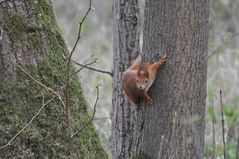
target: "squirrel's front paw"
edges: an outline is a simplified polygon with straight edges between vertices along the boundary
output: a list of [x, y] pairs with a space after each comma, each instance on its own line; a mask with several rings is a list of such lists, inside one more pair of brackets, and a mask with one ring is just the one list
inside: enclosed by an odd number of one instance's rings
[[166, 61], [166, 54], [165, 54], [161, 56], [159, 62], [160, 60], [161, 64], [164, 64]]
[[153, 104], [154, 100], [153, 102], [153, 99], [149, 98], [147, 101], [151, 104]]

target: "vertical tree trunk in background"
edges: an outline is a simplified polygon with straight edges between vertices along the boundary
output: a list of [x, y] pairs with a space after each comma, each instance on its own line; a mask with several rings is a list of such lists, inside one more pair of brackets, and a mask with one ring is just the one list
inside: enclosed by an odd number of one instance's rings
[[124, 96], [121, 87], [122, 76], [122, 72], [127, 69], [132, 61], [136, 57], [139, 46], [139, 21], [138, 0], [130, 0], [132, 1], [124, 0], [113, 0], [113, 16], [114, 18], [113, 23], [114, 39], [113, 37], [114, 49], [114, 57], [113, 80], [113, 88], [112, 113], [111, 117], [112, 121], [112, 129], [111, 144], [112, 156], [113, 158], [126, 159], [130, 158], [133, 150], [133, 128], [134, 114], [132, 110], [132, 107], [128, 104], [127, 100]]
[[148, 58], [157, 53], [167, 53], [167, 63], [159, 69], [156, 79], [149, 92], [155, 102], [152, 106], [146, 103], [141, 103], [139, 112], [131, 111], [132, 108], [128, 105], [122, 93], [121, 84], [122, 72], [127, 68], [130, 57], [127, 47], [133, 36], [137, 42], [138, 33], [130, 29], [135, 25], [125, 25], [129, 18], [123, 18], [136, 13], [129, 14], [127, 8], [129, 3], [122, 1], [115, 0], [114, 5], [114, 69], [113, 92], [112, 129], [112, 152], [113, 158], [126, 159], [130, 158], [175, 159], [199, 159], [203, 158], [204, 135], [206, 95], [207, 58], [208, 38], [209, 2], [205, 0], [199, 1], [146, 0], [145, 7], [143, 52]]
[[154, 84], [150, 90], [150, 94], [154, 101], [154, 106], [144, 104], [143, 109], [138, 113], [136, 121], [140, 131], [136, 137], [137, 143], [137, 151], [152, 158], [169, 159], [203, 159], [204, 138], [206, 95], [207, 55], [208, 41], [209, 5], [209, 1], [205, 0], [199, 1], [184, 1], [146, 0], [145, 7], [143, 54], [144, 52], [146, 57], [156, 53], [167, 53], [167, 60], [165, 65], [160, 68]]
[[[25, 125], [36, 113], [42, 105], [43, 101], [46, 102], [53, 96], [38, 85], [30, 78], [21, 71], [15, 64], [18, 63], [29, 73], [41, 82], [59, 92], [66, 82], [66, 60], [63, 58], [67, 56], [68, 51], [64, 41], [61, 35], [54, 16], [50, 1], [46, 0], [29, 0], [25, 1], [19, 0], [9, 1], [1, 1], [0, 6], [0, 26], [3, 30], [2, 37], [0, 41], [0, 113], [0, 147], [7, 143], [14, 135], [22, 129]], [[92, 159], [107, 158], [106, 154], [100, 145], [98, 137], [92, 124], [86, 129], [72, 139], [68, 135], [62, 103], [56, 98], [44, 108], [29, 127], [22, 132], [10, 145], [0, 150], [0, 158], [77, 158]], [[90, 119], [86, 111], [87, 106], [82, 94], [81, 88], [76, 77], [72, 77], [69, 90], [70, 102], [73, 127], [79, 129]], [[73, 145], [69, 146], [69, 140], [73, 140]]]

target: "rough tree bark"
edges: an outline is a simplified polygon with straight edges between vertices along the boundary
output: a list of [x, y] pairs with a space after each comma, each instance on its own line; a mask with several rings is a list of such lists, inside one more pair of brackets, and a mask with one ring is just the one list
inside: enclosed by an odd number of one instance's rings
[[208, 33], [209, 13], [209, 1], [205, 0], [199, 1], [163, 1], [165, 0], [152, 1], [146, 0], [145, 8], [144, 31], [144, 35], [143, 52], [147, 55], [153, 54], [159, 52], [164, 52], [168, 56], [166, 65], [159, 70], [160, 74], [155, 82], [150, 92], [155, 102], [153, 106], [144, 105], [143, 109], [139, 114], [140, 118], [136, 121], [143, 129], [136, 138], [140, 138], [139, 142], [137, 146], [137, 150], [146, 154], [153, 158], [177, 158], [188, 159], [196, 158], [200, 159], [203, 158], [204, 132], [204, 120], [206, 101], [206, 86], [207, 64]]
[[128, 104], [127, 100], [124, 96], [121, 87], [122, 72], [127, 69], [132, 61], [136, 57], [139, 46], [139, 19], [138, 0], [134, 0], [130, 1], [126, 0], [113, 0], [113, 27], [114, 33], [113, 37], [114, 49], [113, 48], [114, 54], [113, 83], [113, 87], [112, 114], [111, 113], [112, 124], [111, 149], [113, 158], [119, 158], [124, 159], [131, 158], [133, 141], [133, 127], [134, 115], [132, 107]]
[[[20, 64], [28, 73], [44, 84], [59, 92], [63, 87], [66, 80], [66, 59], [63, 58], [68, 56], [68, 51], [55, 20], [52, 9], [51, 2], [47, 0], [29, 0], [25, 1], [19, 0], [0, 1], [0, 26], [2, 30], [0, 42], [0, 110], [0, 147], [7, 143], [24, 126], [41, 107], [43, 101], [47, 102], [53, 95], [46, 91], [20, 70], [16, 63]], [[72, 139], [67, 134], [67, 129], [63, 107], [59, 100], [56, 98], [44, 108], [30, 126], [21, 133], [10, 145], [0, 149], [0, 158], [90, 158], [108, 158], [100, 144], [99, 140], [93, 125], [91, 125]], [[90, 119], [86, 112], [87, 106], [76, 76], [71, 79], [69, 91], [73, 129], [80, 128]]]
[[[138, 158], [183, 159], [199, 159], [203, 158], [204, 134], [206, 95], [207, 54], [208, 42], [209, 1], [205, 0], [199, 1], [184, 1], [146, 0], [145, 6], [143, 54], [147, 57], [155, 57], [154, 54], [159, 53], [167, 53], [167, 63], [159, 69], [156, 79], [149, 92], [154, 101], [154, 105], [142, 102], [139, 112], [132, 113], [129, 109], [126, 101], [122, 96], [120, 87], [121, 73], [129, 60], [121, 57], [129, 56], [122, 45], [127, 45], [128, 41], [123, 38], [115, 40], [115, 57], [114, 86], [112, 122], [113, 126], [112, 135], [113, 145], [113, 158], [122, 158], [121, 156], [128, 158]], [[116, 37], [127, 37], [122, 30], [127, 31], [127, 27], [114, 30]], [[119, 28], [125, 26], [119, 25], [121, 21], [116, 21]], [[119, 14], [115, 9], [114, 14]]]

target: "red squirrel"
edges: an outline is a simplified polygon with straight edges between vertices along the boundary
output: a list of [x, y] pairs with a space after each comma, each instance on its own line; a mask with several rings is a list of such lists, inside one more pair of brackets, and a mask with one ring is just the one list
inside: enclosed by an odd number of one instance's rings
[[138, 57], [134, 62], [127, 70], [123, 72], [122, 83], [124, 93], [128, 98], [130, 103], [138, 109], [138, 106], [140, 97], [142, 97], [147, 101], [151, 103], [153, 103], [153, 101], [147, 92], [152, 84], [153, 84], [158, 69], [161, 65], [165, 63], [166, 59], [166, 55], [160, 57], [160, 59], [152, 64], [146, 62], [142, 71], [141, 68], [142, 60], [140, 56], [138, 56]]

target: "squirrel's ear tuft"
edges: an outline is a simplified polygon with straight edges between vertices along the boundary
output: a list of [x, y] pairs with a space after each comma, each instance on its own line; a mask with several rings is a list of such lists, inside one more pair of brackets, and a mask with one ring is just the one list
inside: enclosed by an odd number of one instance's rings
[[146, 63], [144, 67], [144, 73], [147, 77], [149, 75], [149, 71], [150, 65], [149, 63]]
[[137, 73], [138, 75], [140, 73], [141, 67], [141, 63], [137, 63], [136, 67]]

